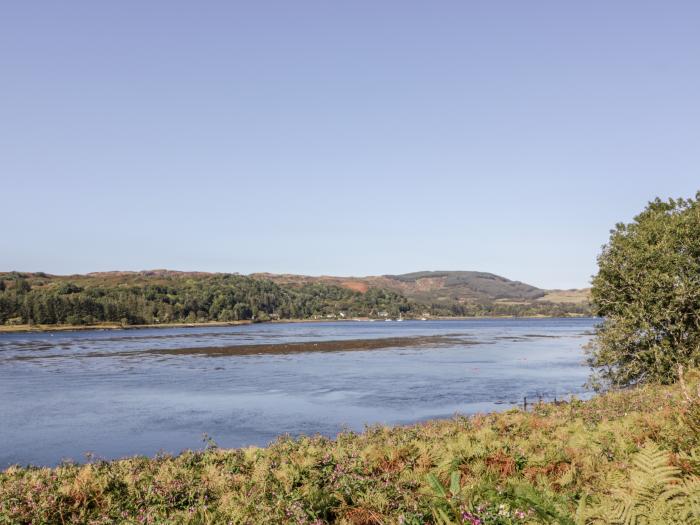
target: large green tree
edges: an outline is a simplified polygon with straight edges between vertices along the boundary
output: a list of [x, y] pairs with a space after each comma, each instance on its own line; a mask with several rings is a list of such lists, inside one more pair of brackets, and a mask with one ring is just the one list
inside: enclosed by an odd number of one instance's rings
[[594, 310], [603, 320], [589, 349], [589, 363], [594, 370], [591, 383], [598, 388], [627, 386], [645, 382], [669, 383], [676, 380], [677, 365], [700, 366], [700, 191], [694, 199], [654, 200], [629, 224], [617, 224], [598, 259], [599, 271], [593, 280], [592, 295]]

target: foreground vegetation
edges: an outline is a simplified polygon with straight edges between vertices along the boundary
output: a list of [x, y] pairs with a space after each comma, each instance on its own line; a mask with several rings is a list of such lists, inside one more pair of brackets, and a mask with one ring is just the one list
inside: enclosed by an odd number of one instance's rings
[[137, 457], [110, 462], [98, 461], [83, 465], [64, 464], [52, 469], [12, 467], [0, 475], [0, 523], [26, 524], [109, 523], [193, 524], [216, 523], [252, 524], [271, 523], [417, 524], [622, 523], [700, 523], [700, 396], [697, 373], [683, 390], [682, 385], [644, 387], [602, 395], [588, 401], [537, 405], [531, 412], [516, 411], [392, 428], [374, 426], [361, 433], [343, 432], [334, 441], [323, 437], [281, 438], [267, 448], [224, 450], [211, 446], [205, 450], [152, 458]]
[[246, 321], [265, 321], [273, 319], [312, 319], [316, 318], [391, 317], [510, 315], [577, 315], [589, 313], [587, 304], [555, 304], [547, 302], [520, 304], [488, 302], [472, 303], [424, 304], [416, 302], [393, 290], [376, 288], [359, 291], [341, 286], [319, 282], [292, 284], [234, 274], [212, 274], [158, 271], [154, 272], [64, 276], [53, 276], [41, 273], [0, 273], [0, 325], [95, 325], [103, 323], [133, 325]]

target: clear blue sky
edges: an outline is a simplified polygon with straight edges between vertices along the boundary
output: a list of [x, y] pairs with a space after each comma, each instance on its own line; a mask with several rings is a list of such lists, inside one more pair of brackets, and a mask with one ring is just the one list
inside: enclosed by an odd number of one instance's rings
[[522, 1], [184, 2], [170, 1], [5, 2], [0, 9], [0, 196], [3, 224], [0, 240], [0, 269], [68, 273], [116, 269], [170, 268], [188, 270], [360, 275], [439, 269], [484, 270], [545, 287], [582, 287], [595, 271], [595, 258], [615, 222], [630, 219], [653, 196], [692, 196], [700, 187], [700, 3], [693, 1]]

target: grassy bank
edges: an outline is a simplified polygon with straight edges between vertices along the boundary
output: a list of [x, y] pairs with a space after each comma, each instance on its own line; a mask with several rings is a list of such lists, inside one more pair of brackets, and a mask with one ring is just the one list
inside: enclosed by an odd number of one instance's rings
[[87, 325], [55, 324], [28, 324], [6, 325], [0, 325], [0, 333], [33, 332], [74, 331], [97, 330], [115, 330], [136, 329], [159, 328], [190, 328], [206, 326], [214, 327], [244, 325], [253, 323], [253, 321], [246, 320], [242, 321], [238, 321], [218, 322], [214, 321], [199, 323], [167, 323], [132, 325], [125, 325], [118, 323], [103, 323]]
[[346, 431], [333, 440], [321, 437], [281, 438], [269, 447], [231, 450], [214, 449], [153, 458], [140, 457], [81, 465], [62, 465], [56, 468], [11, 468], [0, 474], [0, 524], [76, 523], [296, 523], [303, 524], [458, 523], [479, 524], [542, 523], [614, 523], [615, 515], [647, 515], [640, 523], [697, 523], [700, 518], [700, 413], [698, 399], [685, 400], [681, 388], [652, 386], [600, 396], [585, 402], [537, 405], [532, 412], [513, 411], [395, 428], [373, 427], [360, 434]]

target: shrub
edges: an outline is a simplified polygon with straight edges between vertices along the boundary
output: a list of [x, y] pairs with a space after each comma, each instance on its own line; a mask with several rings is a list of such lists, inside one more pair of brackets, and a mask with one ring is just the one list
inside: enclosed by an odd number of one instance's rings
[[589, 350], [589, 363], [596, 370], [591, 382], [596, 388], [617, 387], [653, 381], [667, 384], [677, 380], [677, 364], [694, 367], [700, 365], [700, 191], [695, 199], [655, 200], [629, 224], [619, 224], [611, 232], [610, 239], [598, 259], [599, 271], [593, 280], [592, 297], [595, 313], [605, 319], [597, 328], [595, 338]]

